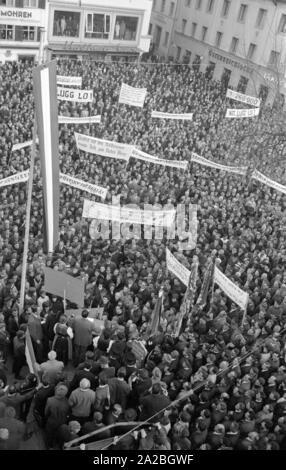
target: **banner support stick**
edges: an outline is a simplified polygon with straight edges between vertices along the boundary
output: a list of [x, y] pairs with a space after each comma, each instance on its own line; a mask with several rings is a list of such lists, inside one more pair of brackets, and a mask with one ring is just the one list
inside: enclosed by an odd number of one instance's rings
[[32, 198], [33, 179], [34, 171], [34, 167], [36, 147], [37, 125], [36, 117], [34, 120], [33, 135], [33, 140], [31, 152], [31, 158], [29, 175], [28, 186], [28, 190], [27, 205], [25, 223], [25, 233], [23, 255], [23, 260], [22, 271], [20, 292], [20, 296], [19, 315], [23, 313], [24, 307], [24, 303], [26, 280], [27, 263], [28, 251], [29, 238], [30, 224], [30, 217]]

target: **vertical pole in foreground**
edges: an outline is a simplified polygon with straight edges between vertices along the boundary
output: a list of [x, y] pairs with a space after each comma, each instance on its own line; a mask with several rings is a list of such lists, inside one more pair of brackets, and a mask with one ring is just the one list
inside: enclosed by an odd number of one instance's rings
[[33, 140], [31, 154], [31, 159], [29, 175], [28, 186], [28, 191], [27, 204], [25, 224], [25, 235], [24, 242], [23, 259], [22, 272], [20, 292], [20, 302], [19, 311], [20, 315], [23, 312], [24, 306], [25, 289], [26, 281], [27, 261], [28, 253], [29, 233], [30, 225], [30, 216], [32, 197], [33, 178], [34, 170], [34, 166], [36, 146], [37, 126], [36, 117], [34, 121], [33, 134]]

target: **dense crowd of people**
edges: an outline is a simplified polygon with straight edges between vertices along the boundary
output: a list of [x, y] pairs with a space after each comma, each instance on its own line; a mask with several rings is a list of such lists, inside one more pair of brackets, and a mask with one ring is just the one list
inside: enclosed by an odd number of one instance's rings
[[[44, 434], [48, 448], [64, 447], [70, 441], [95, 431], [97, 439], [109, 439], [113, 431], [105, 426], [116, 423], [147, 422], [143, 426], [112, 442], [113, 449], [204, 450], [212, 449], [269, 450], [286, 449], [286, 276], [284, 269], [286, 254], [284, 227], [286, 196], [251, 179], [251, 170], [245, 177], [190, 163], [186, 171], [155, 165], [132, 159], [128, 163], [78, 151], [74, 137], [75, 131], [101, 138], [135, 145], [146, 153], [166, 159], [189, 160], [193, 151], [213, 161], [227, 165], [248, 166], [283, 184], [286, 180], [286, 168], [280, 164], [285, 157], [285, 147], [279, 136], [283, 114], [264, 106], [258, 118], [235, 120], [224, 118], [228, 102], [224, 85], [187, 66], [159, 64], [114, 64], [60, 60], [57, 74], [83, 77], [83, 89], [94, 89], [94, 101], [90, 105], [59, 101], [59, 114], [76, 117], [101, 114], [101, 124], [59, 126], [60, 171], [107, 188], [106, 204], [119, 194], [121, 204], [197, 205], [197, 246], [183, 251], [179, 249], [180, 239], [168, 240], [165, 233], [161, 240], [109, 239], [95, 238], [89, 231], [91, 221], [82, 217], [83, 199], [100, 200], [95, 196], [62, 184], [60, 194], [60, 241], [52, 254], [43, 252], [43, 207], [39, 158], [35, 164], [24, 312], [19, 312], [19, 304], [26, 205], [26, 187], [23, 183], [1, 188], [0, 223], [0, 347], [2, 366], [0, 370], [0, 449], [17, 449], [31, 432], [31, 415]], [[24, 63], [6, 63], [1, 66], [0, 97], [0, 180], [29, 168], [30, 148], [12, 152], [12, 145], [31, 140], [34, 114], [32, 67]], [[173, 332], [186, 287], [166, 269], [166, 246], [189, 270], [196, 256], [199, 264], [195, 299], [199, 294], [209, 259], [216, 259], [224, 273], [250, 295], [245, 323], [241, 327], [242, 311], [215, 286], [204, 308], [193, 308], [178, 338]], [[78, 318], [68, 318], [66, 309], [78, 307], [45, 291], [43, 270], [45, 266], [85, 279], [85, 307]], [[121, 82], [138, 87], [146, 87], [148, 92], [143, 109], [117, 104]], [[23, 380], [23, 368], [26, 364], [24, 335], [29, 327], [37, 363], [39, 381], [32, 373]], [[151, 119], [152, 110], [174, 113], [193, 112], [193, 122]], [[153, 335], [149, 328], [160, 288], [164, 290], [162, 315], [158, 332]], [[88, 319], [88, 308], [103, 308], [104, 328], [100, 329]], [[13, 384], [8, 383], [6, 365], [12, 359]], [[135, 355], [134, 342], [141, 346], [142, 358]], [[268, 135], [267, 148], [260, 140]], [[89, 437], [83, 443], [96, 439]]]

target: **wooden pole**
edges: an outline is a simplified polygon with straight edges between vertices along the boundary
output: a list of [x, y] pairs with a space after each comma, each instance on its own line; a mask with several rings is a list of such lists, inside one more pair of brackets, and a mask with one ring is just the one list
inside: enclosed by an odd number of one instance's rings
[[36, 147], [37, 125], [36, 118], [34, 119], [33, 136], [33, 140], [31, 154], [31, 159], [29, 175], [28, 186], [28, 193], [26, 214], [25, 223], [25, 235], [24, 242], [23, 259], [22, 272], [20, 292], [20, 297], [19, 314], [23, 313], [24, 305], [26, 279], [27, 264], [28, 250], [29, 237], [30, 223], [30, 217], [32, 197], [33, 179], [34, 171], [34, 167]]

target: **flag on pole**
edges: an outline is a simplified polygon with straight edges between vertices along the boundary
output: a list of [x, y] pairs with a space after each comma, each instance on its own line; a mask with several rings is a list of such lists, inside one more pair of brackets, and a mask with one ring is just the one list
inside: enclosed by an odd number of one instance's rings
[[205, 272], [201, 289], [199, 296], [197, 300], [196, 305], [197, 306], [201, 309], [203, 309], [207, 303], [207, 299], [209, 291], [213, 276], [214, 268], [214, 262], [211, 258], [208, 263]]
[[58, 240], [59, 216], [59, 157], [58, 152], [59, 144], [58, 121], [57, 96], [56, 69], [56, 61], [52, 61], [45, 65], [36, 67], [33, 72], [33, 79], [35, 106], [39, 140], [41, 167], [41, 172], [43, 181], [44, 231], [44, 246], [45, 252], [52, 252]]
[[176, 338], [180, 335], [182, 324], [183, 319], [187, 317], [190, 313], [192, 309], [194, 303], [194, 299], [196, 291], [196, 287], [198, 274], [198, 260], [195, 258], [192, 264], [191, 269], [188, 286], [187, 287], [180, 309], [177, 320], [176, 321], [176, 325], [174, 335]]
[[163, 303], [163, 291], [160, 291], [155, 306], [151, 320], [150, 325], [150, 336], [154, 336], [157, 332], [160, 324], [160, 320], [162, 311]]
[[29, 329], [28, 327], [26, 331], [26, 335], [25, 354], [27, 363], [30, 373], [31, 373], [35, 374], [38, 379], [38, 371], [36, 365], [36, 361], [34, 351], [30, 334]]

